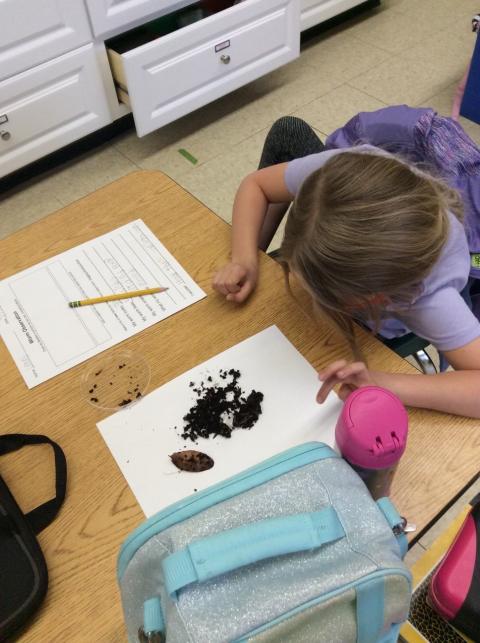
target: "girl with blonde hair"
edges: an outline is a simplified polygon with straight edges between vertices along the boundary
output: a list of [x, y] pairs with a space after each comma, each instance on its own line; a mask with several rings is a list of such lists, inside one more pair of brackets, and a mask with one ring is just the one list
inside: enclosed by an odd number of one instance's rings
[[[358, 116], [328, 138], [326, 149], [311, 128], [301, 120], [289, 116], [276, 122], [267, 136], [259, 169], [245, 178], [238, 189], [233, 210], [231, 261], [214, 276], [213, 287], [230, 301], [242, 304], [254, 289], [258, 274], [257, 248], [266, 249], [287, 208], [291, 205], [279, 254], [287, 276], [292, 273], [311, 296], [315, 307], [342, 332], [352, 349], [356, 362], [336, 361], [318, 374], [322, 382], [316, 399], [322, 403], [335, 385], [340, 384], [339, 393], [342, 398], [359, 386], [375, 384], [391, 389], [405, 404], [473, 417], [480, 417], [480, 323], [472, 310], [472, 294], [477, 292], [476, 268], [471, 262], [469, 243], [476, 239], [476, 231], [463, 226], [463, 205], [467, 221], [474, 221], [474, 200], [465, 175], [479, 184], [480, 153], [471, 141], [443, 122], [430, 110], [412, 110], [404, 106]], [[429, 340], [455, 370], [431, 375], [407, 375], [371, 371], [360, 358], [355, 342], [353, 322], [359, 322], [387, 339], [411, 332]], [[424, 171], [426, 167], [461, 190], [463, 199], [443, 181]], [[450, 137], [448, 154], [438, 154], [445, 142], [446, 130]]]

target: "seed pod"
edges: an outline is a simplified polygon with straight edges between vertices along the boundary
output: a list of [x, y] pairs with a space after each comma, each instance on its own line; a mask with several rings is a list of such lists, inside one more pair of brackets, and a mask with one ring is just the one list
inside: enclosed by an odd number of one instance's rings
[[200, 472], [208, 470], [214, 466], [214, 462], [212, 458], [206, 454], [195, 450], [186, 450], [177, 452], [176, 452], [169, 456], [176, 467], [181, 470], [193, 472]]

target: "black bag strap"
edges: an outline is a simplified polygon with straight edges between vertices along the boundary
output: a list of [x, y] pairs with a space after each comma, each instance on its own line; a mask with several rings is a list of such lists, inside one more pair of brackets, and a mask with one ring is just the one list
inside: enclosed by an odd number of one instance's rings
[[14, 434], [5, 434], [0, 436], [0, 455], [12, 452], [20, 449], [24, 446], [29, 445], [48, 444], [52, 446], [55, 458], [56, 480], [55, 484], [56, 490], [56, 496], [43, 504], [37, 507], [25, 515], [34, 532], [38, 534], [54, 520], [64, 501], [66, 490], [67, 468], [65, 455], [59, 445], [46, 436], [42, 435]]

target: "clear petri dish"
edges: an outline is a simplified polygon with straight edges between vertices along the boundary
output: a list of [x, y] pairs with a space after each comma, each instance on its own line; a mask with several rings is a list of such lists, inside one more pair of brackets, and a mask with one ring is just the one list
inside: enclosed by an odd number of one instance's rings
[[82, 374], [81, 383], [82, 394], [90, 404], [100, 409], [113, 410], [128, 408], [138, 401], [146, 394], [150, 381], [150, 367], [141, 354], [132, 351], [122, 350], [92, 359], [86, 371]]

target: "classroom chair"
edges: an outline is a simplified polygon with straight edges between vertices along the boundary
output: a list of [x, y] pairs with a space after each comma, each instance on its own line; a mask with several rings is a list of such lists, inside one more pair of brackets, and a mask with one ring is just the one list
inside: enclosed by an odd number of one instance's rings
[[404, 358], [411, 356], [416, 362], [424, 374], [433, 374], [438, 373], [433, 361], [425, 349], [430, 343], [429, 341], [417, 336], [413, 333], [409, 333], [403, 336], [391, 339], [387, 339], [379, 336], [377, 336], [380, 341], [400, 356]]

